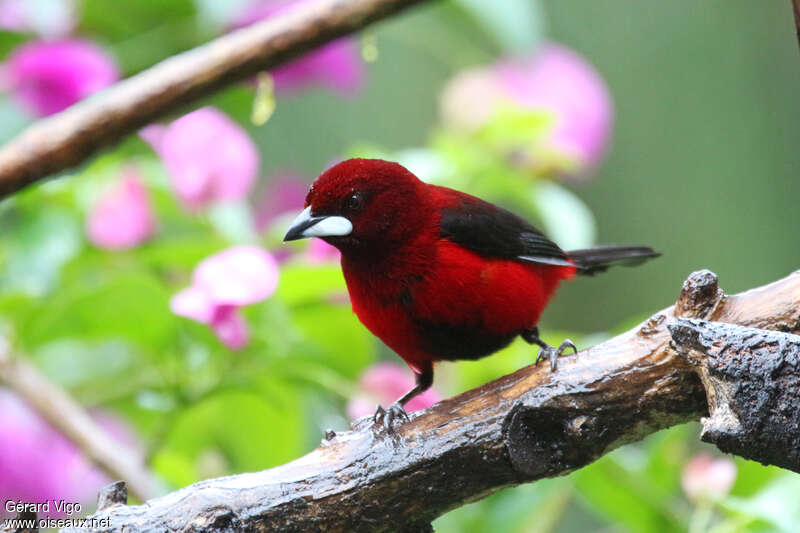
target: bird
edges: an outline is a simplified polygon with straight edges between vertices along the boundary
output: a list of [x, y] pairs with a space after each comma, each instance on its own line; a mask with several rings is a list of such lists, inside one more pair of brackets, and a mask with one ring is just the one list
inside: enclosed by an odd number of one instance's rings
[[453, 189], [424, 182], [400, 164], [384, 160], [355, 158], [343, 161], [322, 172], [307, 192], [304, 210], [293, 220], [284, 238], [285, 242], [312, 237], [321, 238], [341, 252], [341, 264], [353, 311], [363, 325], [405, 361], [415, 376], [415, 386], [386, 409], [379, 405], [372, 419], [392, 432], [395, 423], [409, 419], [403, 406], [433, 385], [434, 364], [441, 361], [474, 360], [493, 354], [519, 337], [540, 348], [535, 362], [549, 359], [551, 371], [556, 371], [558, 358], [567, 350], [578, 351], [568, 338], [557, 348], [542, 342], [537, 325], [541, 315], [562, 280], [570, 280], [576, 275], [594, 275], [614, 265], [638, 265], [661, 254], [646, 246], [607, 246], [565, 251], [522, 217], [484, 200]]

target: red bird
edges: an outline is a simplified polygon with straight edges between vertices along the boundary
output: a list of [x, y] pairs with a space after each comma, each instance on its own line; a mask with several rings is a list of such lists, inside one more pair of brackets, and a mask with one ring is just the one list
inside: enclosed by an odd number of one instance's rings
[[305, 210], [293, 221], [284, 241], [318, 236], [342, 251], [341, 264], [355, 314], [367, 328], [406, 361], [415, 375], [417, 385], [385, 410], [379, 406], [374, 418], [390, 430], [394, 419], [407, 418], [403, 406], [433, 384], [433, 363], [444, 360], [478, 359], [504, 348], [517, 336], [541, 348], [536, 362], [546, 357], [555, 371], [557, 358], [567, 348], [575, 349], [573, 342], [566, 340], [556, 349], [541, 341], [536, 323], [561, 280], [571, 279], [576, 274], [595, 274], [614, 264], [634, 265], [659, 255], [647, 246], [602, 247], [565, 252], [525, 220], [504, 209], [467, 194], [451, 189], [424, 183], [400, 164], [381, 160], [351, 159], [338, 164], [320, 175], [307, 194]]

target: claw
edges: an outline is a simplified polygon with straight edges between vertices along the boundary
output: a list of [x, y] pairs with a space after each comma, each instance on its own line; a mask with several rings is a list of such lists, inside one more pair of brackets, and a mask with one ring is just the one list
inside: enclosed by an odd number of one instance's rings
[[383, 407], [379, 404], [376, 407], [376, 408], [375, 412], [373, 416], [373, 421], [376, 425], [380, 424], [383, 419], [385, 418], [386, 414], [386, 412]]
[[578, 351], [575, 344], [569, 339], [565, 339], [559, 347], [558, 351], [561, 355], [568, 347], [572, 349], [574, 354], [577, 355]]
[[396, 402], [391, 404], [387, 410], [386, 415], [384, 418], [384, 427], [387, 433], [394, 433], [394, 424], [396, 420], [401, 420], [405, 422], [409, 421], [408, 415], [401, 405]]
[[575, 355], [577, 353], [577, 349], [574, 343], [570, 339], [565, 339], [558, 348], [546, 345], [541, 348], [537, 356], [535, 363], [538, 364], [541, 360], [548, 359], [550, 362], [551, 368], [551, 372], [555, 372], [557, 368], [557, 359], [568, 349], [572, 349]]
[[409, 417], [408, 415], [400, 403], [395, 402], [385, 409], [379, 405], [377, 407], [373, 419], [375, 426], [378, 427], [382, 424], [386, 432], [390, 434], [394, 432], [395, 423], [399, 420], [405, 422], [409, 421]]

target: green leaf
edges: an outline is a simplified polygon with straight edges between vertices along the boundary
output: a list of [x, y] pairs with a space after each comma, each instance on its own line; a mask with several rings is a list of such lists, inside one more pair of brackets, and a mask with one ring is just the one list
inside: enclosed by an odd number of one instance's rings
[[296, 357], [320, 361], [343, 376], [354, 380], [374, 358], [375, 352], [374, 338], [358, 320], [349, 307], [345, 308], [327, 305], [311, 305], [295, 309], [293, 316], [296, 325], [304, 335], [306, 340], [299, 348]]
[[254, 220], [251, 208], [246, 202], [232, 202], [230, 203], [217, 204], [211, 207], [208, 212], [210, 221], [219, 234], [226, 238], [229, 241], [235, 243], [251, 243], [257, 240], [257, 231], [254, 224]]
[[484, 500], [461, 507], [436, 520], [435, 531], [442, 533], [458, 533], [467, 531], [523, 533], [544, 533], [563, 530], [557, 527], [561, 521], [571, 499], [572, 487], [566, 479], [545, 479], [532, 484], [522, 486], [500, 492], [489, 497]]
[[234, 22], [238, 13], [240, 13], [251, 3], [250, 0], [195, 0], [199, 18], [206, 24], [213, 28], [223, 28], [229, 26]]
[[480, 0], [453, 0], [456, 4], [473, 16], [477, 23], [483, 26], [496, 42], [507, 51], [520, 54], [524, 53], [532, 49], [539, 41], [543, 32], [543, 13], [538, 1], [534, 0], [496, 0], [492, 1]]
[[203, 42], [212, 36], [202, 34], [195, 18], [195, 3], [191, 0], [140, 0], [114, 3], [112, 10], [106, 0], [83, 0], [80, 29], [81, 33], [95, 35], [107, 43], [107, 47], [115, 56], [126, 75], [137, 72], [171, 56], [186, 50]]
[[198, 263], [209, 256], [226, 248], [226, 242], [198, 232], [197, 234], [181, 235], [168, 235], [142, 247], [136, 251], [136, 260], [141, 264], [156, 269], [176, 273], [181, 270], [186, 276], [187, 283], [191, 272]]
[[800, 522], [800, 476], [788, 472], [779, 476], [762, 490], [750, 498], [729, 497], [721, 503], [723, 507], [735, 514], [744, 515], [759, 519], [773, 526], [776, 532], [795, 533]]
[[23, 130], [27, 125], [33, 121], [32, 115], [10, 97], [5, 95], [0, 95], [0, 115], [3, 119], [0, 123], [0, 144], [4, 144]]
[[158, 350], [171, 344], [170, 338], [174, 334], [177, 320], [168, 308], [169, 292], [152, 276], [138, 272], [125, 272], [121, 274], [114, 272], [115, 265], [110, 264], [106, 267], [111, 270], [106, 277], [95, 271], [83, 272], [83, 276], [45, 300], [19, 324], [19, 337], [26, 347], [30, 348], [58, 339], [78, 337], [85, 339], [125, 339], [140, 346]]
[[155, 454], [153, 464], [158, 473], [174, 486], [183, 486], [198, 480], [231, 472], [246, 472], [262, 470], [294, 459], [303, 451], [303, 418], [298, 412], [299, 398], [294, 390], [276, 381], [263, 384], [266, 390], [263, 394], [241, 391], [223, 392], [212, 396], [184, 410], [177, 418], [169, 431], [164, 443]]
[[476, 138], [487, 146], [491, 147], [498, 152], [520, 148], [542, 140], [551, 132], [556, 122], [554, 117], [550, 112], [536, 109], [527, 109], [512, 103], [503, 103], [497, 107], [490, 121], [476, 133]]
[[533, 199], [544, 226], [544, 232], [564, 249], [577, 249], [589, 247], [595, 244], [596, 236], [596, 223], [592, 212], [580, 198], [570, 191], [557, 183], [546, 181], [542, 181], [537, 184]]
[[7, 31], [0, 31], [0, 58], [4, 58], [14, 49], [29, 39], [29, 36], [22, 33]]
[[649, 485], [666, 501], [675, 495], [681, 493], [680, 480], [682, 470], [689, 457], [689, 448], [686, 442], [690, 439], [696, 439], [699, 432], [698, 424], [683, 424], [648, 436], [643, 443], [625, 447], [622, 451], [629, 449], [637, 449], [644, 455], [645, 463], [641, 472], [642, 476], [649, 481]]
[[339, 294], [346, 290], [343, 275], [341, 269], [338, 265], [329, 265], [315, 266], [291, 263], [284, 266], [281, 270], [281, 276], [276, 296], [288, 306], [298, 306], [319, 303], [338, 293]]
[[613, 458], [618, 451], [571, 475], [581, 496], [598, 514], [606, 516], [610, 520], [623, 526], [631, 532], [648, 533], [655, 531], [666, 533], [671, 532], [679, 533], [685, 531], [686, 526], [679, 515], [670, 508], [670, 502], [664, 500], [658, 491], [654, 491], [647, 477], [623, 467]]
[[81, 228], [75, 217], [67, 211], [56, 208], [36, 209], [32, 205], [18, 208], [11, 208], [0, 213], [0, 240], [5, 250], [0, 249], [0, 271], [4, 272], [0, 280], [0, 291], [21, 291], [34, 295], [40, 295], [53, 288], [57, 281], [60, 270], [65, 263], [77, 254], [82, 245]]
[[291, 262], [282, 268], [280, 282], [274, 299], [288, 307], [293, 331], [270, 329], [273, 334], [291, 342], [292, 355], [286, 362], [291, 365], [293, 361], [319, 363], [345, 377], [353, 380], [373, 360], [375, 352], [374, 338], [358, 320], [352, 311], [348, 300], [342, 272], [338, 265], [310, 266]]
[[785, 470], [774, 466], [766, 466], [757, 462], [736, 457], [737, 472], [736, 481], [731, 491], [731, 496], [749, 497], [755, 495], [771, 482], [785, 474]]
[[[116, 2], [113, 9], [109, 9], [108, 1], [103, 0], [82, 0], [81, 29], [86, 32], [101, 34], [114, 40], [134, 37], [152, 30], [154, 26], [161, 26], [190, 18], [196, 14], [194, 0], [137, 0], [133, 2]], [[160, 46], [164, 43], [154, 43]]]
[[63, 385], [70, 388], [85, 384], [104, 383], [116, 376], [129, 371], [133, 367], [136, 354], [129, 345], [115, 340], [111, 341], [88, 342], [76, 339], [62, 339], [43, 345], [35, 354], [35, 358], [45, 373]]

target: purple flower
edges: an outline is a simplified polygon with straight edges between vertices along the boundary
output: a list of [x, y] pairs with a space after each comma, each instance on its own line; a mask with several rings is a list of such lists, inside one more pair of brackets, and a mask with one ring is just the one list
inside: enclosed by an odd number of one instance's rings
[[100, 197], [91, 210], [87, 224], [87, 233], [91, 242], [99, 248], [110, 249], [125, 249], [135, 247], [150, 237], [155, 229], [155, 220], [146, 189], [142, 183], [138, 171], [131, 167], [124, 171], [123, 176], [117, 181]]
[[76, 25], [76, 7], [73, 0], [0, 0], [0, 28], [11, 31], [20, 32], [32, 32], [46, 38], [61, 38], [70, 34]]
[[201, 208], [220, 201], [237, 201], [247, 196], [256, 180], [260, 164], [257, 148], [244, 129], [219, 110], [209, 107], [204, 107], [181, 117], [168, 126], [152, 125], [143, 129], [139, 134], [150, 143], [163, 160], [176, 194], [187, 207], [194, 209]]
[[93, 43], [83, 40], [71, 39], [52, 41], [35, 41], [26, 43], [13, 50], [3, 65], [3, 81], [6, 89], [10, 90], [21, 103], [40, 116], [46, 116], [59, 112], [93, 93], [110, 85], [118, 79], [118, 70], [111, 57]]
[[169, 305], [174, 313], [210, 326], [220, 340], [231, 349], [237, 350], [245, 347], [249, 341], [249, 332], [245, 321], [239, 312], [240, 307], [259, 302], [270, 296], [277, 286], [279, 272], [277, 262], [269, 253], [259, 247], [242, 245], [230, 248], [205, 259], [195, 269], [191, 286], [174, 295]]
[[[359, 381], [359, 389], [355, 396], [350, 399], [347, 408], [348, 415], [353, 419], [373, 414], [377, 405], [387, 406], [399, 398], [413, 387], [415, 383], [410, 371], [394, 363], [382, 362], [370, 366], [362, 375]], [[441, 396], [433, 387], [411, 400], [405, 407], [407, 413], [427, 408], [441, 400]]]
[[[344, 94], [350, 94], [359, 90], [363, 84], [364, 70], [357, 43], [353, 39], [342, 38], [317, 49], [289, 63], [271, 71], [277, 92], [292, 92], [311, 86], [323, 86]], [[289, 10], [307, 0], [263, 0], [248, 7], [237, 19], [232, 29], [240, 28]]]
[[682, 488], [689, 499], [695, 502], [707, 500], [714, 501], [722, 499], [728, 494], [733, 485], [737, 475], [737, 468], [733, 461], [726, 457], [716, 458], [706, 453], [700, 453], [691, 458], [687, 463], [684, 468], [681, 480]]
[[442, 112], [445, 123], [454, 128], [469, 131], [477, 130], [491, 120], [504, 105], [534, 111], [542, 111], [553, 117], [554, 123], [548, 137], [535, 147], [533, 156], [542, 158], [545, 151], [568, 162], [566, 170], [575, 178], [602, 160], [609, 140], [613, 121], [613, 104], [608, 90], [602, 78], [592, 66], [577, 53], [561, 45], [550, 44], [540, 48], [526, 58], [508, 58], [489, 67], [469, 70], [458, 75], [449, 83], [442, 95]]
[[[57, 516], [53, 502], [60, 500], [71, 502], [89, 503], [95, 498], [98, 490], [109, 482], [106, 476], [91, 464], [74, 444], [51, 426], [21, 399], [7, 389], [0, 388], [0, 490], [0, 501], [17, 500], [34, 503], [49, 503], [50, 511], [46, 516]], [[135, 440], [127, 426], [107, 413], [96, 413], [93, 418], [122, 445], [130, 446]], [[0, 518], [5, 514], [5, 509], [0, 507]]]

